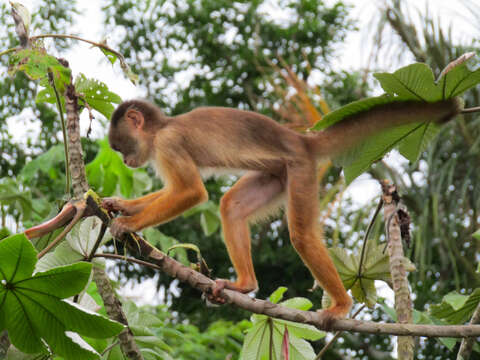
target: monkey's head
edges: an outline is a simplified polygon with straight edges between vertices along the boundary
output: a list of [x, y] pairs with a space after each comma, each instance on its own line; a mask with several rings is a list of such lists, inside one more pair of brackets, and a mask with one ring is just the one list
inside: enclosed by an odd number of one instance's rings
[[131, 100], [124, 102], [117, 107], [112, 116], [109, 131], [109, 142], [112, 149], [121, 153], [125, 164], [130, 167], [135, 168], [145, 165], [152, 157], [154, 152], [153, 140], [157, 129], [162, 125], [161, 112], [155, 105], [141, 100]]

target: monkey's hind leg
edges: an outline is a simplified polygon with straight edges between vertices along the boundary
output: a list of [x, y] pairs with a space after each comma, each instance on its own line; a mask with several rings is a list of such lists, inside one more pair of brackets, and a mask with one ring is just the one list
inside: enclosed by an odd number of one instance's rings
[[287, 167], [287, 215], [291, 241], [294, 247], [318, 283], [330, 296], [332, 300], [332, 306], [320, 313], [327, 323], [333, 318], [342, 318], [346, 316], [351, 308], [352, 302], [345, 289], [326, 247], [323, 242], [321, 230], [318, 225], [319, 212], [318, 207], [318, 182], [315, 164], [314, 161], [300, 160]]
[[223, 288], [227, 288], [245, 293], [258, 289], [258, 285], [253, 266], [251, 252], [251, 242], [249, 226], [249, 220], [257, 214], [266, 208], [270, 208], [281, 195], [284, 189], [284, 182], [281, 177], [265, 173], [252, 171], [246, 174], [225, 194], [221, 200], [220, 207], [224, 239], [231, 260], [237, 274], [237, 280], [233, 282], [226, 280], [217, 280], [217, 286], [214, 292], [214, 298], [218, 298], [220, 292]]

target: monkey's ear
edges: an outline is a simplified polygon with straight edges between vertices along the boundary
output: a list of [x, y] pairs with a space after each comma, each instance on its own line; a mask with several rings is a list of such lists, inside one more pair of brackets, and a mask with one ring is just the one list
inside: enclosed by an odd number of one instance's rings
[[144, 118], [143, 113], [139, 111], [134, 109], [130, 109], [126, 111], [125, 117], [129, 123], [131, 123], [134, 127], [139, 129], [143, 128], [144, 122]]

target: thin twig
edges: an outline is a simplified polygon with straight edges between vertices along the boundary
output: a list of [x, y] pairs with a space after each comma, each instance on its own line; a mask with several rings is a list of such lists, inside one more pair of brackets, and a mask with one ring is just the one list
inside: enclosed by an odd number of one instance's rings
[[112, 259], [125, 261], [139, 264], [140, 265], [149, 267], [157, 270], [161, 270], [161, 267], [155, 264], [137, 259], [136, 258], [128, 257], [120, 255], [107, 253], [103, 253], [101, 254], [94, 254], [93, 257], [96, 258], [96, 257], [103, 258], [108, 258]]
[[65, 121], [63, 114], [63, 108], [62, 110], [61, 100], [56, 87], [53, 76], [53, 74], [50, 70], [48, 73], [49, 82], [53, 89], [56, 99], [57, 106], [59, 114], [61, 121], [62, 132], [64, 144], [65, 159], [66, 181], [66, 188], [65, 192], [68, 197], [70, 190], [70, 169], [68, 155], [68, 145], [66, 128]]
[[108, 227], [105, 223], [102, 222], [101, 228], [96, 241], [86, 261], [91, 262], [103, 238]]
[[59, 242], [63, 239], [68, 232], [70, 232], [74, 225], [82, 218], [84, 213], [85, 213], [86, 207], [81, 207], [76, 209], [78, 210], [77, 211], [75, 215], [71, 221], [57, 237], [46, 247], [40, 252], [37, 255], [37, 259], [41, 258], [49, 251]]
[[480, 106], [478, 107], [466, 108], [461, 111], [462, 114], [466, 114], [471, 113], [480, 112]]
[[120, 341], [115, 341], [117, 342], [114, 342], [107, 347], [105, 349], [101, 354], [102, 357], [106, 354], [114, 347], [120, 344]]
[[[337, 331], [333, 338], [326, 344], [318, 354], [315, 359], [316, 360], [317, 360], [321, 359], [324, 354], [331, 346], [340, 336], [343, 332], [344, 331]], [[352, 316], [351, 318], [354, 319], [366, 306], [364, 303]]]

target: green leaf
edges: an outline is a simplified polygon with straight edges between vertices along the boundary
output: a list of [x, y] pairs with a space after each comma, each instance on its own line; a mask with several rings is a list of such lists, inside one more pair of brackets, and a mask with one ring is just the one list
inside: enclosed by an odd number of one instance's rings
[[[89, 217], [76, 224], [72, 230], [66, 235], [66, 240], [57, 246], [53, 252], [50, 252], [45, 255], [37, 262], [36, 271], [44, 271], [56, 267], [71, 264], [83, 260], [87, 256], [89, 256], [98, 237], [101, 227], [101, 221], [95, 217]], [[100, 246], [111, 239], [110, 231], [107, 231], [101, 242]], [[102, 264], [104, 260], [98, 259], [92, 260], [97, 264]]]
[[435, 83], [433, 73], [431, 69], [427, 64], [421, 63], [416, 63], [404, 67], [392, 73], [378, 73], [374, 74], [375, 78], [379, 80], [380, 84], [387, 94], [391, 96], [397, 96], [405, 100], [411, 100], [431, 102], [439, 101], [443, 99], [442, 93], [440, 89]]
[[290, 308], [306, 311], [310, 309], [313, 305], [311, 301], [305, 298], [301, 297], [294, 297], [279, 303], [283, 306]]
[[76, 90], [80, 95], [81, 100], [86, 102], [90, 107], [98, 111], [108, 119], [110, 119], [115, 107], [111, 103], [118, 104], [122, 101], [118, 95], [110, 91], [104, 82], [94, 79], [87, 79], [84, 74], [79, 74], [75, 80], [75, 84]]
[[433, 123], [435, 122], [428, 121], [419, 126], [416, 130], [412, 132], [405, 138], [401, 141], [398, 148], [401, 155], [408, 159], [412, 163], [417, 161], [422, 152], [426, 149], [428, 145], [438, 133], [440, 130], [440, 125]]
[[57, 144], [59, 145], [52, 146], [47, 152], [40, 155], [27, 163], [21, 170], [20, 174], [26, 181], [30, 181], [35, 178], [35, 177], [38, 172], [42, 172], [48, 175], [48, 171], [58, 165], [64, 163], [65, 159], [65, 155], [64, 148], [62, 144]]
[[[352, 149], [348, 152], [348, 156], [340, 159], [340, 164], [344, 166], [344, 174], [346, 183], [349, 184], [358, 176], [368, 169], [372, 163], [379, 160], [387, 153], [391, 150], [404, 139], [418, 129], [422, 125], [416, 124], [406, 124], [378, 134], [371, 137], [367, 141]], [[338, 159], [334, 162], [338, 163]]]
[[81, 292], [84, 288], [89, 278], [91, 270], [91, 264], [83, 262], [78, 262], [78, 263], [55, 268], [42, 272], [37, 273], [32, 277], [25, 279], [20, 283], [23, 290], [26, 288], [30, 291], [42, 293], [43, 292], [47, 293], [52, 296], [62, 299], [73, 296]]
[[72, 265], [55, 268], [44, 272], [39, 272], [32, 276], [36, 261], [36, 253], [32, 245], [23, 234], [10, 237], [0, 242], [0, 314], [9, 314], [9, 316], [0, 316], [0, 327], [7, 329], [12, 344], [20, 350], [27, 353], [46, 353], [47, 349], [45, 343], [55, 353], [69, 359], [98, 359], [99, 355], [82, 340], [78, 334], [102, 338], [110, 337], [119, 333], [124, 327], [120, 324], [109, 320], [93, 313], [86, 313], [75, 304], [68, 303], [62, 299], [79, 293], [85, 286], [90, 276], [91, 264], [87, 263], [77, 263]]
[[[166, 253], [171, 247], [179, 243], [179, 241], [172, 237], [167, 236], [158, 230], [153, 228], [148, 228], [143, 231], [144, 235], [149, 242], [150, 243], [162, 251]], [[189, 262], [186, 249], [182, 248], [176, 248], [173, 257], [177, 259], [180, 262], [185, 265], [189, 265]]]
[[[353, 120], [360, 113], [364, 117], [383, 107], [388, 108], [394, 106], [401, 109], [404, 102], [407, 107], [407, 102], [434, 103], [452, 98], [480, 82], [480, 70], [471, 73], [463, 63], [454, 67], [442, 77], [440, 83], [436, 85], [431, 68], [425, 64], [416, 63], [402, 68], [392, 73], [378, 73], [374, 76], [379, 80], [386, 94], [378, 97], [369, 98], [351, 103], [326, 115], [323, 120], [317, 123], [312, 130], [323, 130], [341, 121]], [[344, 175], [347, 184], [369, 168], [374, 162], [379, 160], [388, 152], [397, 146], [401, 154], [413, 162], [417, 160], [421, 152], [425, 150], [428, 144], [438, 132], [440, 127], [435, 122], [442, 119], [436, 119], [434, 114], [416, 119], [417, 114], [409, 113], [409, 121], [416, 122], [389, 129], [370, 137], [341, 153], [334, 160], [336, 164], [344, 167]], [[390, 121], [387, 117], [385, 121]]]
[[455, 292], [452, 292], [444, 296], [443, 301], [444, 301], [448, 304], [456, 311], [460, 310], [465, 304], [467, 301], [469, 297], [468, 296], [459, 294]]
[[289, 336], [288, 339], [288, 345], [290, 352], [290, 359], [296, 360], [311, 359], [315, 358], [315, 354], [311, 345], [301, 337], [317, 340], [326, 334], [309, 325], [299, 324], [283, 320], [278, 320], [265, 317], [257, 317], [261, 320], [256, 321], [245, 337], [244, 343], [240, 357], [240, 359], [265, 360], [270, 359], [271, 352], [276, 360], [281, 358], [281, 347], [285, 330], [288, 329]]
[[102, 52], [107, 58], [112, 65], [115, 63], [118, 58], [117, 55], [110, 51], [100, 47], [99, 48]]
[[[330, 248], [329, 253], [337, 269], [346, 289], [351, 289], [353, 295], [357, 301], [364, 303], [371, 308], [376, 302], [377, 297], [374, 282], [376, 280], [389, 281], [390, 277], [389, 262], [388, 255], [383, 253], [383, 245], [375, 245], [370, 241], [366, 248], [362, 266], [362, 270], [359, 275], [359, 269], [361, 257], [360, 253], [356, 255], [350, 254], [343, 248]], [[412, 268], [411, 263], [405, 258], [404, 260], [407, 267], [410, 269]]]
[[109, 145], [107, 140], [105, 139], [99, 141], [100, 149], [93, 161], [86, 165], [86, 173], [90, 184], [103, 196], [109, 196], [113, 194], [119, 184], [121, 194], [125, 197], [130, 197], [132, 192], [134, 179], [132, 169], [126, 167], [119, 155], [112, 150]]
[[12, 283], [23, 280], [31, 276], [35, 266], [36, 260], [36, 252], [32, 244], [26, 238], [24, 234], [19, 234], [8, 237], [0, 242], [0, 281], [4, 280], [9, 283]]
[[200, 223], [203, 231], [206, 236], [209, 236], [214, 233], [219, 229], [221, 223], [218, 215], [217, 214], [207, 210], [208, 211], [203, 211], [200, 216]]
[[[423, 324], [438, 325], [449, 325], [444, 321], [440, 320], [432, 316], [431, 316], [426, 312], [419, 312], [414, 310], [414, 320], [417, 319], [415, 323]], [[437, 338], [437, 340], [450, 350], [453, 350], [456, 344], [459, 340], [460, 339], [452, 338], [448, 338], [445, 337], [441, 338]]]
[[478, 230], [473, 234], [472, 235], [475, 239], [480, 240], [480, 229]]
[[462, 296], [464, 296], [457, 293], [451, 293], [445, 296], [440, 304], [431, 306], [429, 310], [431, 315], [436, 318], [441, 319], [451, 324], [462, 324], [469, 320], [478, 305], [480, 301], [480, 288], [476, 288], [468, 297], [467, 295], [465, 300]]
[[275, 323], [286, 325], [288, 329], [289, 334], [299, 338], [306, 339], [312, 341], [316, 341], [326, 336], [326, 333], [317, 329], [317, 328], [311, 325], [279, 319], [275, 319]]
[[325, 115], [323, 119], [314, 125], [311, 130], [317, 131], [319, 130], [323, 130], [351, 116], [365, 112], [376, 108], [383, 105], [395, 103], [401, 103], [405, 101], [405, 100], [394, 97], [387, 95], [383, 95], [376, 97], [372, 97], [352, 102], [344, 106]]
[[377, 299], [377, 295], [375, 286], [374, 281], [363, 278], [364, 279], [359, 279], [355, 283], [351, 288], [352, 294], [357, 301], [366, 304], [369, 308], [373, 308], [375, 306]]
[[[23, 49], [13, 54], [10, 59], [9, 75], [14, 76], [18, 71], [22, 71], [32, 80], [47, 79], [48, 73], [51, 72], [59, 95], [64, 93], [66, 85], [70, 83], [71, 73], [70, 69], [60, 64], [56, 58], [45, 53], [45, 51], [40, 49]], [[43, 85], [49, 84], [47, 80], [44, 80]]]
[[4, 181], [0, 182], [0, 204], [10, 206], [8, 207], [16, 208], [21, 215], [23, 222], [30, 219], [33, 206], [30, 192], [20, 189], [19, 188], [17, 183], [11, 179], [3, 179]]
[[453, 67], [447, 72], [443, 72], [440, 77], [438, 82], [438, 86], [442, 91], [444, 99], [450, 98], [461, 95], [464, 92], [480, 83], [480, 68], [472, 72], [467, 67], [465, 62], [463, 62]]
[[283, 295], [288, 289], [285, 287], [278, 287], [269, 297], [269, 301], [275, 304], [279, 302], [283, 297]]

